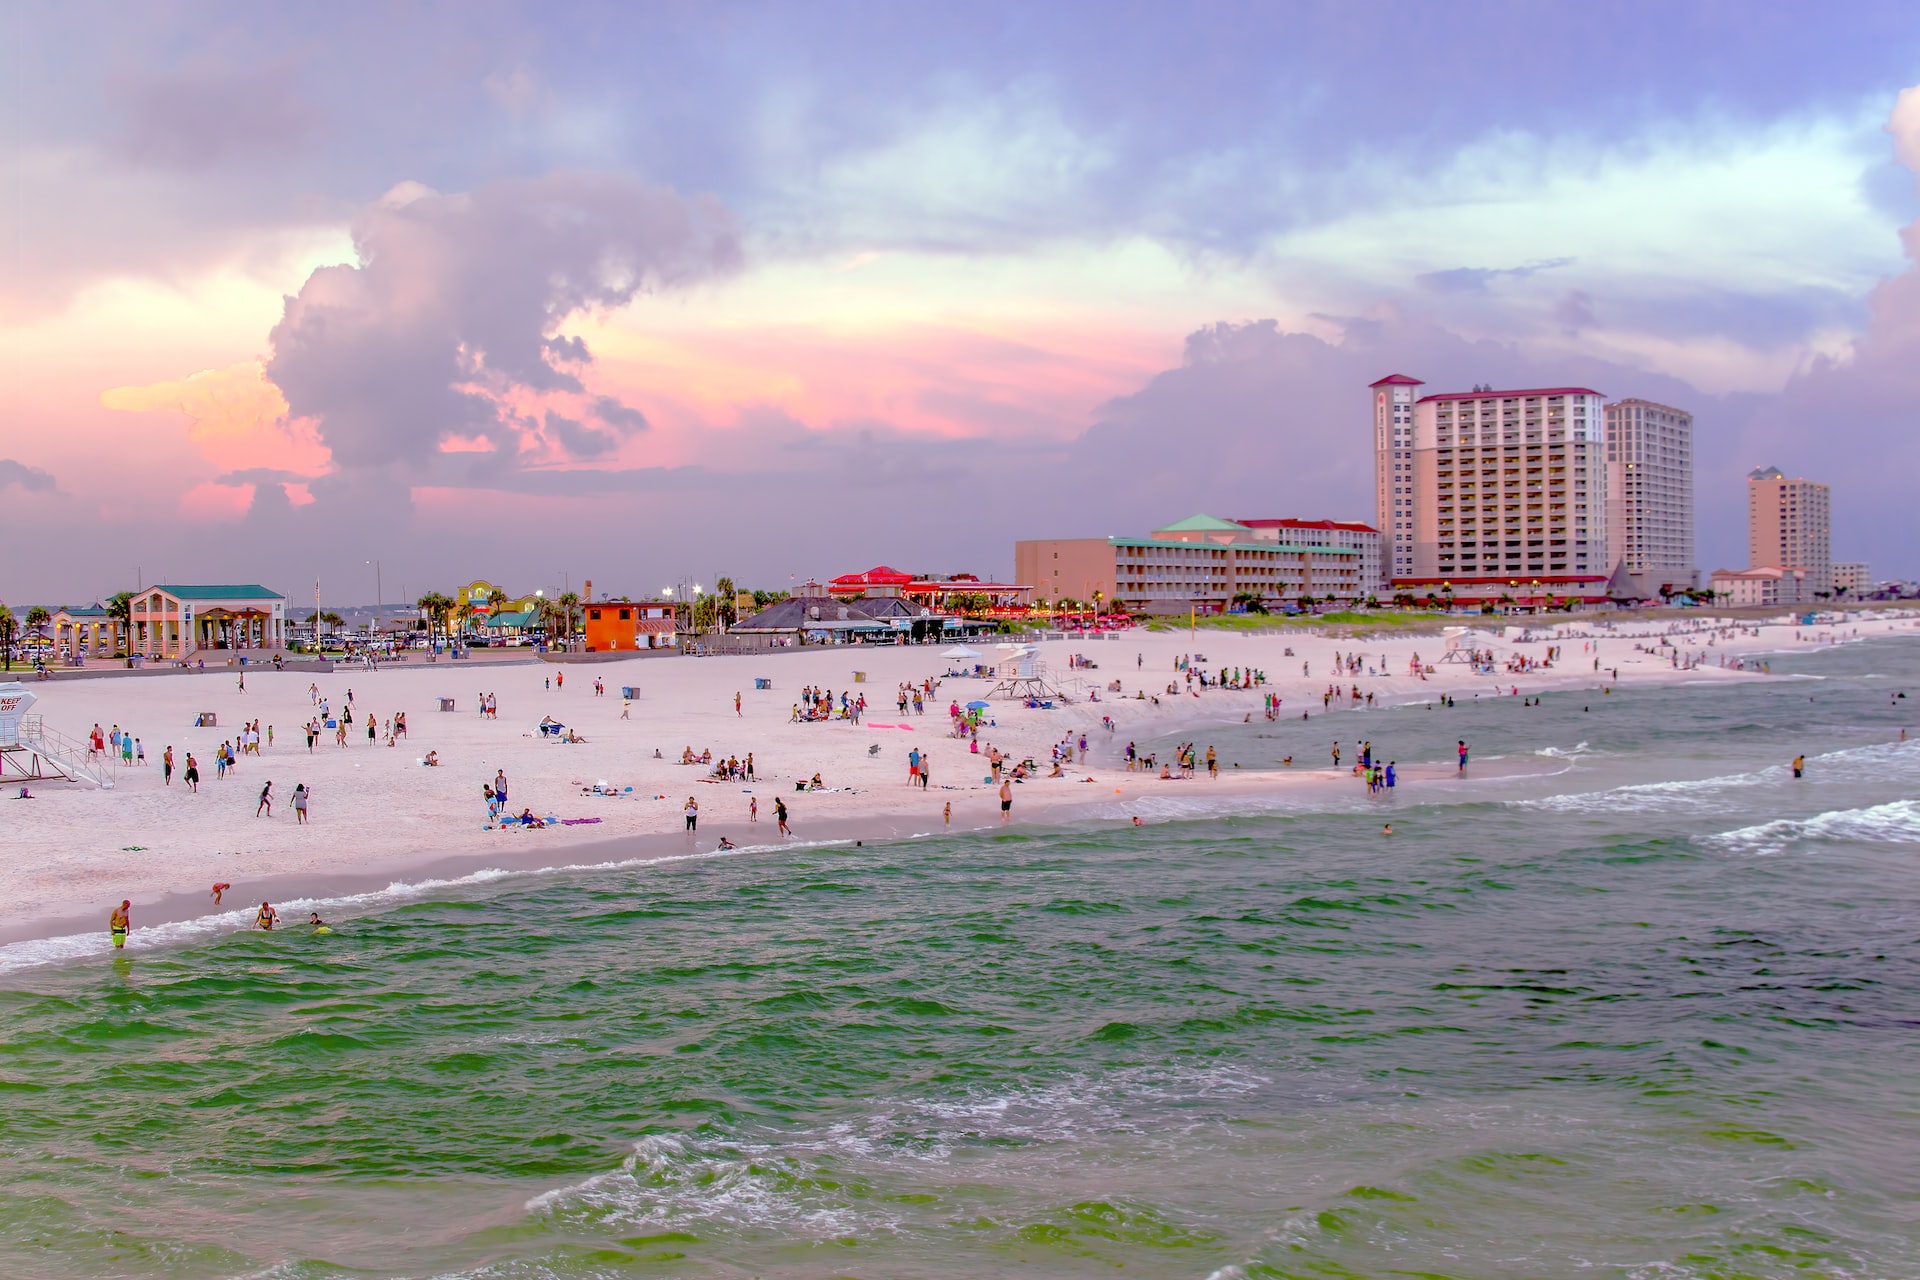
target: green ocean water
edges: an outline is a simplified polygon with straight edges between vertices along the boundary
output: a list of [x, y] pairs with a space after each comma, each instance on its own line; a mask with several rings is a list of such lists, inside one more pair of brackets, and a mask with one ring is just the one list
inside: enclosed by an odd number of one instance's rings
[[1313, 806], [1219, 804], [1196, 782], [1148, 804], [1079, 825], [511, 876], [329, 909], [336, 934], [203, 932], [126, 958], [39, 964], [35, 943], [0, 950], [0, 1275], [40, 1277], [1157, 1276], [1177, 1277], [1916, 1277], [1920, 1253], [1920, 743], [1896, 740], [1920, 701], [1920, 646], [1886, 641], [1775, 661], [1784, 679], [1715, 682], [1619, 695], [1552, 694], [1539, 709], [1495, 699], [1220, 729], [1220, 753], [1249, 767], [1367, 737], [1404, 767], [1450, 762], [1454, 739], [1536, 776], [1404, 783], [1386, 803], [1356, 792]]

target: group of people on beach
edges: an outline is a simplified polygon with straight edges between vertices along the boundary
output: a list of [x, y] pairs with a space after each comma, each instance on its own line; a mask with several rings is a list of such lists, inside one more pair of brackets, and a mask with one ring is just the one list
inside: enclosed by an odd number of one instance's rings
[[110, 730], [103, 731], [97, 721], [87, 736], [86, 762], [90, 764], [100, 761], [121, 763], [128, 766], [145, 765], [146, 759], [143, 744], [138, 737], [114, 724]]
[[793, 705], [790, 723], [809, 723], [838, 719], [849, 720], [858, 725], [864, 713], [867, 705], [864, 693], [850, 697], [846, 690], [839, 693], [837, 705], [832, 690], [806, 686], [801, 692], [801, 700]]

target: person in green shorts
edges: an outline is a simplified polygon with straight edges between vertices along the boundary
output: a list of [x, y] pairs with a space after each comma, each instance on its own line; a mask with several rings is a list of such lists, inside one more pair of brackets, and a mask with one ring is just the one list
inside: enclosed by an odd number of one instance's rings
[[118, 949], [123, 948], [130, 928], [130, 900], [125, 900], [111, 913], [109, 925], [113, 948]]

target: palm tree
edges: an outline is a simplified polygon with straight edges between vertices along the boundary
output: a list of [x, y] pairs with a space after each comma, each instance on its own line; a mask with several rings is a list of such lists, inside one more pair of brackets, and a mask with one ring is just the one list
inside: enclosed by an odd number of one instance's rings
[[563, 647], [570, 649], [574, 633], [574, 621], [575, 612], [581, 602], [578, 593], [567, 591], [558, 598], [564, 630]]
[[463, 598], [454, 608], [454, 612], [460, 623], [460, 629], [463, 636], [471, 630], [472, 621], [478, 612], [478, 608], [472, 600]]
[[542, 629], [550, 648], [553, 643], [555, 625], [561, 614], [561, 607], [557, 600], [544, 598], [539, 599], [535, 612], [536, 620]]
[[27, 630], [44, 639], [46, 627], [51, 620], [51, 612], [44, 606], [36, 605], [28, 609], [25, 618], [25, 623]]
[[730, 624], [737, 620], [735, 603], [736, 591], [735, 583], [730, 576], [721, 576], [716, 580], [715, 591], [718, 612], [723, 622]]
[[450, 598], [439, 592], [430, 592], [417, 599], [416, 606], [427, 616], [430, 643], [437, 633], [444, 635], [447, 629], [447, 620], [454, 603]]
[[14, 639], [18, 631], [18, 622], [14, 614], [4, 603], [0, 603], [0, 661], [4, 661], [4, 670], [11, 672], [11, 655]]

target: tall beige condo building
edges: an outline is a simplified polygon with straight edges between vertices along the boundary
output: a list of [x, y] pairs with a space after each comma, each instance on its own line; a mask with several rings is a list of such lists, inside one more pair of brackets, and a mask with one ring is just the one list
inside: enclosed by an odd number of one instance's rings
[[1456, 596], [1545, 595], [1603, 599], [1613, 567], [1608, 529], [1603, 396], [1589, 388], [1569, 387], [1416, 395], [1418, 380], [1395, 374], [1371, 385], [1376, 465], [1376, 505], [1389, 576], [1395, 589], [1422, 592], [1446, 589]]
[[1749, 568], [1775, 568], [1804, 570], [1806, 591], [1816, 595], [1831, 592], [1833, 585], [1830, 539], [1830, 491], [1827, 485], [1800, 478], [1787, 478], [1778, 468], [1768, 467], [1749, 472]]
[[1637, 598], [1652, 598], [1665, 587], [1677, 592], [1696, 588], [1700, 581], [1695, 556], [1693, 465], [1693, 419], [1687, 410], [1630, 397], [1605, 406], [1608, 530], [1613, 543], [1612, 560], [1628, 577], [1621, 590]]

